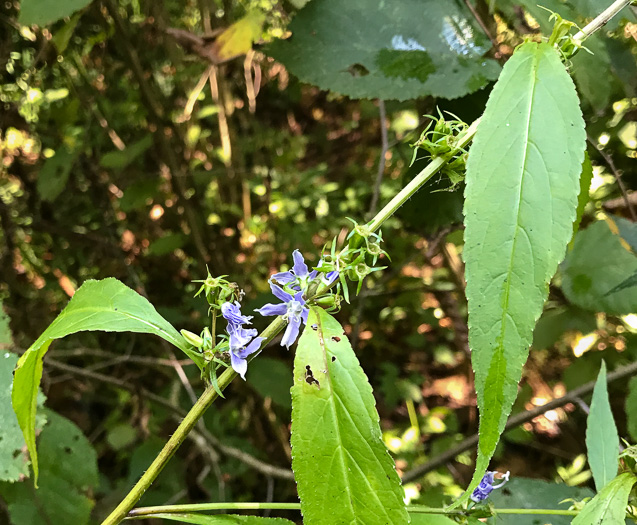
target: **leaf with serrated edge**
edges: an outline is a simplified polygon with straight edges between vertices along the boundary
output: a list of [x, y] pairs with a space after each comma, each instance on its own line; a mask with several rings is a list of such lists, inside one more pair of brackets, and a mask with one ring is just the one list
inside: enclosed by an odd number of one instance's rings
[[467, 500], [487, 469], [517, 394], [517, 387], [532, 339], [534, 326], [541, 313], [548, 291], [548, 284], [564, 254], [572, 234], [585, 146], [584, 125], [574, 85], [560, 60], [558, 52], [547, 44], [529, 42], [520, 46], [506, 65], [491, 94], [469, 153], [466, 178], [465, 205], [465, 258], [469, 317], [469, 336], [480, 415], [480, 432], [476, 470], [470, 486], [454, 507]]
[[619, 437], [611, 410], [607, 387], [605, 362], [603, 361], [594, 389], [589, 414], [587, 419], [586, 440], [588, 459], [594, 479], [597, 492], [601, 491], [603, 487], [615, 477], [618, 469]]
[[43, 358], [53, 340], [82, 331], [130, 332], [156, 334], [183, 351], [201, 368], [203, 364], [201, 355], [191, 348], [173, 326], [164, 319], [146, 299], [113, 277], [99, 281], [91, 280], [85, 282], [77, 291], [66, 307], [19, 360], [15, 373], [12, 395], [12, 404], [25, 438], [33, 466], [34, 478], [37, 485], [38, 465], [34, 431], [37, 391], [42, 376]]
[[[461, 2], [441, 2], [437, 0], [396, 0], [380, 2], [376, 0], [359, 0], [355, 2], [343, 2], [339, 0], [312, 0], [294, 18], [289, 27], [293, 38], [273, 41], [265, 51], [303, 81], [354, 98], [373, 98], [406, 100], [431, 95], [446, 98], [456, 98], [478, 90], [497, 77], [501, 67], [496, 61], [484, 55], [492, 45], [478, 27], [469, 9]], [[427, 20], [427, 27], [423, 26], [422, 20]]]
[[593, 169], [587, 152], [585, 152], [585, 156], [580, 177], [580, 187], [576, 212], [576, 217], [573, 226], [573, 235], [571, 240], [569, 243], [569, 250], [572, 249], [575, 236], [579, 229], [586, 205], [590, 199], [589, 192], [593, 174]]
[[151, 515], [153, 518], [176, 521], [183, 523], [198, 525], [293, 525], [293, 522], [282, 518], [268, 518], [251, 516], [233, 515], [208, 515], [193, 513], [159, 513]]
[[607, 484], [602, 491], [586, 504], [581, 511], [572, 521], [572, 525], [619, 525], [625, 523], [626, 509], [630, 492], [637, 479], [633, 473], [626, 472], [621, 474]]
[[403, 501], [403, 491], [392, 460], [383, 444], [372, 389], [339, 323], [322, 309], [313, 307], [297, 349], [294, 364], [294, 383], [292, 387], [292, 464], [298, 488], [305, 525], [361, 524], [370, 525], [388, 525], [407, 524], [409, 520]]

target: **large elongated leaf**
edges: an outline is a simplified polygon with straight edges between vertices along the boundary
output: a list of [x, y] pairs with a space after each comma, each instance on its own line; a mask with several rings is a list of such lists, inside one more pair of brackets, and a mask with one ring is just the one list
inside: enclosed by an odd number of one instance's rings
[[372, 525], [408, 524], [408, 518], [403, 501], [403, 491], [392, 460], [381, 439], [381, 432], [371, 387], [341, 327], [335, 319], [319, 308], [312, 308], [306, 327], [297, 348], [294, 367], [294, 384], [292, 388], [292, 458], [305, 525], [359, 524]]
[[203, 364], [201, 356], [193, 350], [174, 327], [158, 314], [154, 307], [143, 297], [114, 278], [109, 278], [99, 281], [87, 281], [77, 291], [67, 306], [19, 360], [15, 373], [12, 396], [12, 403], [25, 439], [31, 458], [36, 484], [38, 475], [38, 463], [35, 442], [35, 418], [37, 390], [42, 376], [43, 358], [53, 340], [82, 331], [133, 332], [156, 334], [182, 350], [201, 368]]
[[546, 44], [528, 42], [520, 46], [506, 65], [491, 95], [469, 154], [465, 196], [465, 258], [469, 315], [469, 336], [480, 415], [480, 433], [476, 471], [463, 502], [478, 484], [487, 468], [517, 393], [517, 387], [532, 339], [534, 326], [541, 313], [548, 291], [548, 284], [564, 254], [573, 229], [585, 143], [584, 125], [574, 86], [555, 49]]
[[586, 441], [589, 462], [597, 491], [600, 492], [606, 484], [615, 478], [618, 469], [619, 437], [611, 410], [607, 387], [605, 362], [603, 361], [594, 389], [587, 422]]
[[475, 22], [468, 8], [461, 2], [441, 2], [437, 0], [395, 0], [380, 2], [376, 0], [359, 0], [355, 2], [343, 2], [339, 0], [312, 0], [296, 16], [290, 25], [293, 37], [284, 41], [276, 41], [266, 50], [302, 80], [354, 98], [375, 98], [404, 100], [431, 95], [447, 98], [455, 98], [480, 89], [490, 80], [496, 79], [501, 68], [496, 61], [483, 56], [492, 46]]
[[573, 519], [572, 525], [620, 525], [625, 523], [626, 508], [631, 490], [637, 479], [633, 473], [625, 472], [614, 479], [604, 487], [604, 489], [585, 505], [581, 512]]
[[231, 515], [207, 515], [195, 513], [162, 513], [151, 516], [155, 518], [197, 525], [293, 525], [293, 522], [282, 518], [268, 518], [251, 516]]

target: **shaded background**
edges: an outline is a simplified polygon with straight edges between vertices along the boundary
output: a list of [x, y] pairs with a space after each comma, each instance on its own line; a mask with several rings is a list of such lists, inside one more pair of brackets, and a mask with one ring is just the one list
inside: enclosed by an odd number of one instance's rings
[[[384, 11], [366, 0], [343, 5], [332, 0], [273, 2], [269, 0], [130, 1], [107, 0], [72, 6], [57, 20], [33, 0], [20, 12], [19, 2], [4, 2], [0, 14], [0, 273], [0, 293], [6, 315], [1, 341], [5, 350], [24, 351], [62, 309], [83, 281], [114, 276], [148, 298], [173, 325], [199, 333], [207, 318], [207, 304], [193, 296], [205, 274], [227, 275], [245, 291], [244, 312], [270, 301], [267, 276], [291, 263], [291, 252], [298, 248], [315, 264], [325, 243], [342, 242], [351, 224], [346, 217], [365, 221], [428, 162], [422, 157], [411, 168], [412, 144], [438, 107], [468, 122], [480, 116], [500, 67], [522, 40], [550, 34], [549, 14], [528, 1], [396, 2]], [[371, 275], [361, 295], [337, 314], [373, 386], [385, 439], [401, 474], [407, 473], [410, 502], [436, 505], [459, 493], [472, 474], [472, 449], [428, 472], [412, 471], [477, 431], [477, 414], [468, 349], [462, 254], [462, 187], [438, 176], [389, 221], [384, 229], [387, 270]], [[34, 494], [21, 446], [0, 445], [0, 452], [12, 461], [0, 481], [0, 523], [93, 523], [110, 511], [145, 469], [202, 388], [196, 368], [165, 343], [148, 335], [80, 334], [55, 343], [45, 361], [40, 445], [44, 488]], [[580, 234], [553, 284], [544, 315], [539, 322], [514, 413], [543, 404], [595, 378], [603, 357], [611, 370], [633, 361], [637, 352], [637, 289], [630, 280], [637, 272], [634, 193], [637, 150], [637, 24], [629, 10], [585, 44], [594, 54], [579, 52], [570, 66], [583, 103], [594, 175]], [[250, 367], [246, 382], [236, 381], [205, 416], [205, 432], [187, 442], [144, 497], [142, 505], [208, 501], [296, 501], [296, 488], [289, 475], [290, 386], [293, 354], [274, 342]], [[591, 487], [583, 438], [589, 397], [585, 396], [507, 432], [492, 464], [519, 475]], [[637, 384], [625, 378], [609, 387], [621, 436], [637, 440]], [[214, 32], [245, 20], [255, 9], [265, 14], [265, 23], [235, 41], [254, 48], [226, 61]], [[543, 3], [579, 23], [601, 11], [607, 3], [594, 0]], [[2, 385], [10, 384], [13, 355], [0, 366]], [[58, 506], [73, 494], [77, 516]], [[606, 292], [626, 281], [626, 287], [612, 295]], [[268, 320], [256, 318], [255, 327], [264, 328]], [[63, 443], [75, 434], [80, 445]], [[273, 513], [298, 520], [297, 513]]]

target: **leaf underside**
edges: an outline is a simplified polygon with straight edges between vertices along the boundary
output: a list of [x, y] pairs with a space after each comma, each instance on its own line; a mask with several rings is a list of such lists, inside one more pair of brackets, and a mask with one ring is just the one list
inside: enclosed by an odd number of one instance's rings
[[67, 306], [23, 355], [18, 362], [14, 377], [12, 396], [12, 403], [25, 439], [30, 454], [34, 472], [34, 479], [37, 485], [38, 469], [38, 461], [35, 442], [35, 422], [37, 391], [42, 376], [43, 358], [53, 340], [83, 331], [131, 332], [156, 334], [182, 350], [201, 368], [202, 364], [202, 357], [191, 348], [173, 326], [158, 314], [154, 307], [143, 297], [114, 278], [109, 278], [100, 281], [88, 280], [79, 288]]
[[564, 254], [573, 230], [585, 144], [584, 124], [574, 86], [556, 51], [547, 44], [529, 42], [520, 46], [506, 65], [491, 95], [469, 154], [466, 177], [465, 204], [465, 258], [469, 317], [469, 336], [480, 415], [480, 434], [476, 470], [468, 491], [455, 505], [467, 500], [487, 469], [517, 394], [517, 387], [532, 339], [534, 326], [542, 311], [548, 292], [548, 284]]
[[291, 39], [275, 41], [265, 50], [303, 81], [355, 98], [373, 98], [406, 100], [430, 95], [446, 98], [455, 98], [476, 91], [498, 76], [501, 67], [496, 61], [483, 56], [492, 46], [475, 22], [468, 8], [460, 2], [440, 2], [436, 0], [360, 0], [356, 2], [342, 2], [338, 0], [312, 0], [296, 15], [289, 27], [292, 33]]
[[319, 308], [312, 308], [305, 330], [299, 342], [295, 358], [292, 392], [292, 464], [298, 488], [305, 525], [344, 525], [351, 524], [380, 525], [407, 524], [409, 520], [403, 501], [403, 492], [393, 461], [383, 443], [371, 387], [341, 327], [335, 319]]

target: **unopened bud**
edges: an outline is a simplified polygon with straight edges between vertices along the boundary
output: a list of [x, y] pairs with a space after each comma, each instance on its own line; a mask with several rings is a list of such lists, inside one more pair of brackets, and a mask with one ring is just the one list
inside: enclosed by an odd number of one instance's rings
[[200, 348], [203, 344], [203, 339], [199, 336], [187, 330], [183, 329], [180, 332], [184, 339], [190, 344], [195, 347]]

